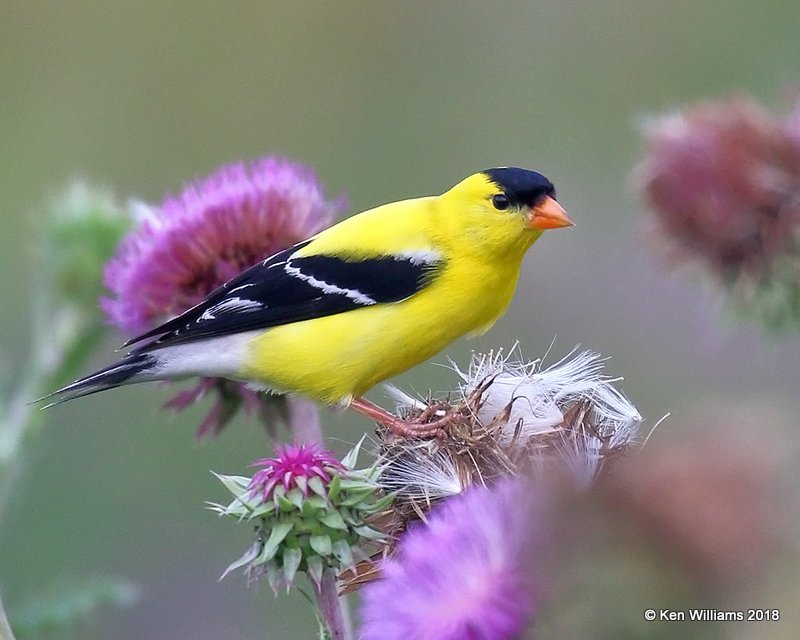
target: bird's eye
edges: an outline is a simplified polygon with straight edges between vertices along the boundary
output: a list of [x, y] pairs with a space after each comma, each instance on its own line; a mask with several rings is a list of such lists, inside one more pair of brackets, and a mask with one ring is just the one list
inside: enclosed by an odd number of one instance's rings
[[502, 211], [509, 209], [510, 203], [509, 198], [504, 194], [497, 194], [492, 197], [492, 203], [495, 209]]

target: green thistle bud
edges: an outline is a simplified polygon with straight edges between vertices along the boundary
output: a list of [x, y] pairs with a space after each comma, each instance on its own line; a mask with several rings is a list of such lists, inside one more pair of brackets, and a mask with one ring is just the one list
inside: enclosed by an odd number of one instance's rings
[[360, 446], [360, 442], [341, 463], [316, 444], [280, 447], [276, 457], [260, 460], [254, 464], [261, 467], [251, 478], [236, 476], [217, 476], [236, 499], [228, 505], [212, 505], [213, 509], [222, 515], [254, 523], [256, 527], [256, 538], [249, 550], [227, 568], [222, 577], [241, 567], [251, 581], [266, 575], [274, 592], [283, 587], [289, 590], [297, 573], [305, 573], [319, 586], [326, 568], [338, 572], [355, 566], [356, 561], [368, 557], [364, 547], [384, 540], [384, 535], [369, 524], [370, 516], [383, 511], [392, 500], [392, 496], [380, 496], [377, 480], [381, 470], [375, 465], [365, 470], [353, 469]]
[[110, 192], [78, 182], [70, 186], [54, 202], [48, 227], [47, 256], [54, 276], [57, 293], [66, 301], [95, 314], [97, 309], [97, 300], [103, 291], [102, 285], [104, 264], [109, 260], [122, 236], [131, 225], [131, 218], [116, 201]]

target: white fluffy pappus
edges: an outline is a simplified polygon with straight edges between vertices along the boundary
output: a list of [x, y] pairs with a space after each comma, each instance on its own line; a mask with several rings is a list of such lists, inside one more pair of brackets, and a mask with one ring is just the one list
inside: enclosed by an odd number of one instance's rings
[[381, 485], [387, 490], [402, 493], [408, 499], [428, 502], [460, 494], [465, 487], [456, 465], [446, 450], [441, 449], [434, 440], [421, 440], [403, 447], [387, 461], [380, 479]]
[[[461, 379], [459, 390], [466, 406], [470, 398], [478, 398], [476, 418], [481, 425], [488, 426], [503, 412], [508, 411], [508, 419], [503, 422], [500, 432], [492, 436], [506, 455], [525, 450], [539, 469], [546, 472], [552, 462], [563, 465], [579, 487], [588, 487], [594, 481], [607, 459], [626, 450], [637, 441], [642, 417], [636, 408], [614, 385], [623, 379], [604, 374], [606, 359], [594, 352], [575, 348], [554, 364], [544, 368], [541, 359], [525, 362], [515, 344], [510, 350], [497, 349], [484, 354], [473, 353], [466, 373], [451, 361], [451, 366]], [[404, 491], [412, 499], [430, 500], [454, 495], [470, 484], [470, 478], [460, 477], [459, 464], [451, 450], [437, 447], [434, 440], [400, 449], [387, 465], [391, 490]], [[392, 386], [386, 386], [400, 414], [428, 409], [428, 402], [416, 398]]]
[[596, 428], [599, 436], [608, 439], [609, 446], [619, 446], [632, 442], [643, 419], [637, 409], [613, 384], [622, 380], [603, 374], [605, 359], [595, 352], [573, 350], [556, 363], [543, 369], [541, 359], [525, 362], [513, 353], [519, 349], [517, 344], [506, 353], [502, 348], [485, 354], [474, 353], [466, 373], [453, 366], [463, 381], [461, 392], [466, 396], [482, 385], [492, 381], [482, 396], [483, 404], [477, 415], [485, 425], [511, 404], [510, 418], [502, 437], [508, 439], [512, 438], [519, 425], [518, 437], [523, 442], [535, 436], [553, 432], [564, 422], [564, 410], [580, 401], [589, 401], [591, 405], [590, 421]]

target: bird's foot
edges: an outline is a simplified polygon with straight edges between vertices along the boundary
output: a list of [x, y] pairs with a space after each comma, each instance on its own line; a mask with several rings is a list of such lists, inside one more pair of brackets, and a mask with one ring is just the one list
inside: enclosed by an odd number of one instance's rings
[[368, 400], [361, 398], [356, 398], [350, 403], [350, 408], [374, 420], [387, 428], [390, 432], [396, 436], [408, 438], [423, 438], [441, 437], [445, 435], [447, 429], [455, 418], [455, 414], [449, 412], [434, 420], [427, 421], [431, 416], [436, 415], [438, 407], [432, 405], [424, 410], [418, 417], [411, 421], [404, 420]]

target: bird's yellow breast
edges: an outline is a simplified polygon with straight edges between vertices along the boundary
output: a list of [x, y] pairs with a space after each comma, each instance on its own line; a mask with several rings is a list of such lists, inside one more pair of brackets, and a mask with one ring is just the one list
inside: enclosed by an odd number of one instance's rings
[[397, 303], [376, 305], [322, 318], [271, 328], [252, 342], [252, 358], [245, 373], [247, 377], [259, 379], [279, 390], [298, 391], [323, 402], [333, 403], [349, 396], [358, 396], [376, 384], [427, 359], [464, 334], [488, 329], [507, 307], [513, 294], [519, 272], [487, 273], [477, 266], [468, 278], [458, 276], [459, 267], [446, 272], [425, 291], [430, 295], [413, 297]]

